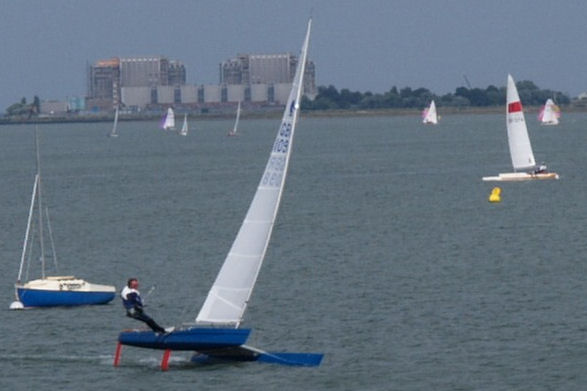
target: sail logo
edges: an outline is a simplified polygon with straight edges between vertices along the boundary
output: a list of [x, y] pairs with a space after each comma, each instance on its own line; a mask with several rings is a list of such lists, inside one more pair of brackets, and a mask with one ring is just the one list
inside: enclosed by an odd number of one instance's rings
[[516, 101], [508, 104], [508, 113], [511, 113], [522, 112], [522, 106], [520, 101]]

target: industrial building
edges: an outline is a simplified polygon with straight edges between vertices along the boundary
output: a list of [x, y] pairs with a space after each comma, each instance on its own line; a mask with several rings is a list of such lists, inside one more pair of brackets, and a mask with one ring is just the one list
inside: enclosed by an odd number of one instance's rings
[[[236, 84], [245, 85], [265, 84], [270, 85], [272, 84], [277, 85], [285, 83], [292, 83], [298, 61], [297, 57], [289, 53], [282, 54], [240, 54], [236, 57], [225, 61], [220, 64], [220, 84], [232, 85]], [[304, 82], [304, 94], [312, 97], [316, 95], [315, 74], [315, 67], [313, 61], [308, 61], [305, 69]]]
[[[88, 94], [85, 107], [90, 110], [110, 110], [119, 105], [138, 111], [148, 108], [159, 108], [167, 106], [182, 105], [189, 109], [219, 106], [240, 101], [258, 105], [283, 105], [287, 100], [297, 64], [297, 57], [286, 52], [285, 54], [262, 55], [241, 54], [220, 64], [220, 84], [200, 85], [186, 85], [186, 68], [181, 62], [160, 56], [117, 58], [97, 61], [94, 65], [88, 67]], [[314, 64], [308, 60], [304, 85], [304, 93], [313, 99], [316, 93]]]
[[88, 66], [88, 92], [86, 106], [95, 109], [108, 110], [125, 103], [123, 99], [123, 90], [127, 88], [137, 88], [150, 98], [145, 103], [158, 103], [157, 91], [159, 87], [166, 86], [180, 87], [186, 84], [186, 72], [185, 67], [181, 62], [161, 56], [154, 56], [146, 57], [137, 57], [115, 58], [97, 61], [94, 65]]

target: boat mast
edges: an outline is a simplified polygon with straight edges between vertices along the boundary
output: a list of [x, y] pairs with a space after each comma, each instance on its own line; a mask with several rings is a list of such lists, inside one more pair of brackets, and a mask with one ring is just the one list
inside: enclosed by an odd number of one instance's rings
[[38, 204], [39, 222], [39, 236], [41, 255], [41, 273], [42, 279], [45, 279], [45, 254], [44, 250], [43, 229], [43, 218], [41, 180], [41, 170], [40, 159], [39, 146], [38, 127], [35, 127], [36, 158], [37, 170], [37, 193], [38, 199], [37, 206]]
[[19, 270], [17, 278], [17, 283], [20, 283], [21, 281], [23, 269], [26, 253], [28, 246], [30, 231], [34, 209], [36, 197], [38, 180], [38, 175], [35, 175], [35, 179], [31, 199], [31, 201], [25, 234], [21, 259]]

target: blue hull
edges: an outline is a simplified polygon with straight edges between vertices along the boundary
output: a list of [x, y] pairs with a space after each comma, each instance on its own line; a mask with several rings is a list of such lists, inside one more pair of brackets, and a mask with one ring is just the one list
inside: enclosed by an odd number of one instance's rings
[[157, 349], [182, 350], [201, 350], [214, 349], [239, 346], [245, 343], [250, 333], [251, 329], [234, 329], [195, 327], [194, 328], [182, 329], [166, 334], [155, 333], [152, 331], [124, 331], [120, 333], [118, 340], [121, 344], [144, 348]]
[[234, 349], [218, 350], [211, 352], [201, 353], [197, 353], [192, 356], [191, 361], [195, 363], [206, 364], [228, 362], [232, 362], [253, 361], [290, 366], [304, 366], [311, 367], [320, 365], [323, 357], [322, 353], [301, 353], [279, 352], [267, 352], [256, 350], [252, 351], [244, 347]]
[[18, 288], [17, 292], [19, 299], [25, 307], [41, 307], [64, 306], [96, 305], [105, 304], [113, 300], [115, 296], [115, 292], [84, 292], [62, 291], [41, 290], [35, 289]]

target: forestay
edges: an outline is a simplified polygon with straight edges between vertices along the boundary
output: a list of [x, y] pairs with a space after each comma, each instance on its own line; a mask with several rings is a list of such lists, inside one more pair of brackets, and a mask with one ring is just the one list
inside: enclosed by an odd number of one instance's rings
[[294, 132], [300, 106], [300, 101], [312, 20], [309, 20], [307, 29], [292, 87], [278, 132], [266, 167], [244, 221], [216, 279], [196, 319], [196, 323], [232, 325], [237, 328], [241, 322], [264, 258], [278, 209], [284, 185], [293, 143]]
[[529, 138], [521, 103], [515, 83], [511, 75], [508, 75], [507, 90], [507, 113], [506, 117], [507, 125], [508, 140], [513, 167], [515, 171], [522, 170], [527, 170], [536, 167], [535, 160]]

